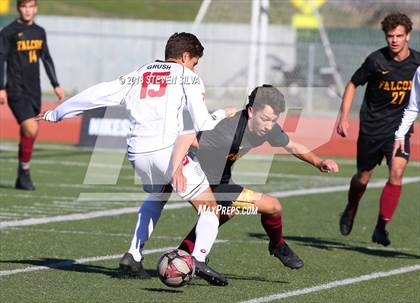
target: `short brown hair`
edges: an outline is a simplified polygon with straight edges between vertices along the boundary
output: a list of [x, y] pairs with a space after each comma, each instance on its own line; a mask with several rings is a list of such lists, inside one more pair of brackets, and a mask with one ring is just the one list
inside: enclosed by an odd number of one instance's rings
[[256, 111], [264, 108], [265, 104], [271, 107], [276, 115], [278, 115], [285, 111], [285, 99], [283, 94], [276, 88], [268, 84], [263, 85], [255, 88], [251, 93], [248, 98], [248, 103], [246, 109], [253, 107]]
[[18, 8], [23, 5], [27, 3], [28, 2], [34, 1], [37, 6], [37, 0], [17, 0], [17, 8]]
[[183, 52], [188, 52], [191, 57], [202, 57], [204, 48], [196, 36], [190, 33], [182, 32], [180, 33], [175, 33], [168, 39], [165, 50], [165, 59], [173, 58], [176, 59], [182, 56]]
[[400, 25], [404, 27], [406, 31], [407, 34], [411, 32], [413, 23], [412, 22], [408, 16], [402, 13], [396, 12], [398, 13], [394, 13], [387, 15], [381, 23], [383, 32], [386, 34], [390, 31], [394, 29], [398, 26]]

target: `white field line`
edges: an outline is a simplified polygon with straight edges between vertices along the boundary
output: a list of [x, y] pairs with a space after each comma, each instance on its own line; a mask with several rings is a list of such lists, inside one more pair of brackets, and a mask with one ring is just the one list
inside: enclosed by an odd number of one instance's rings
[[[302, 163], [302, 161], [290, 155], [284, 155], [280, 157], [273, 157], [273, 155], [267, 154], [258, 154], [250, 153], [246, 155], [240, 160], [268, 161], [272, 160], [272, 161], [276, 162], [291, 162]], [[333, 157], [339, 165], [356, 165], [356, 160], [349, 159], [335, 158]], [[412, 166], [416, 167], [420, 167], [420, 161], [411, 161], [410, 159], [409, 165]]]
[[[81, 152], [93, 152], [95, 151], [113, 153], [125, 153], [126, 149], [116, 149], [84, 147], [74, 146], [74, 145], [42, 143], [36, 143], [36, 148], [44, 150], [72, 151], [76, 153]], [[272, 154], [249, 153], [242, 160], [256, 160], [265, 161], [273, 159], [274, 161], [285, 162], [302, 162], [291, 155], [286, 154], [282, 154], [282, 156], [274, 158]], [[0, 151], [10, 151], [14, 152], [18, 151], [18, 144], [13, 142], [3, 142], [0, 147]], [[349, 159], [343, 159], [337, 158], [337, 162], [338, 161], [342, 164], [356, 165], [356, 161]], [[410, 161], [410, 165], [416, 166], [420, 166], [420, 161]]]
[[[79, 201], [80, 203], [88, 201], [89, 202], [95, 201], [99, 202], [105, 199], [101, 195], [97, 200], [90, 197], [87, 199], [81, 199], [77, 197], [73, 197], [69, 196], [65, 197], [61, 196], [51, 196], [45, 195], [37, 196], [39, 195], [34, 196], [33, 194], [13, 194], [13, 198], [26, 199], [32, 199], [36, 198], [38, 200], [42, 199], [43, 200], [57, 200], [57, 204], [61, 200], [62, 203], [74, 203]], [[107, 193], [107, 196], [105, 200], [110, 201], [120, 202], [127, 201], [137, 201], [146, 197], [148, 194], [139, 192], [130, 194], [114, 192], [115, 193]], [[11, 195], [7, 193], [0, 193], [0, 197], [8, 197]]]
[[[349, 177], [339, 177], [331, 175], [327, 176], [328, 175], [307, 175], [297, 174], [279, 173], [263, 172], [265, 173], [250, 171], [239, 171], [237, 172], [233, 171], [233, 177], [266, 177], [275, 178], [298, 179], [303, 179], [320, 180], [324, 181], [325, 180], [345, 181], [349, 180]], [[53, 175], [67, 175], [66, 171], [57, 171], [53, 173], [49, 170], [40, 169], [36, 169], [36, 174], [45, 174], [50, 176]], [[127, 176], [119, 176], [118, 179], [127, 180], [132, 180], [135, 178], [134, 174]], [[91, 173], [90, 176], [93, 177], [103, 177], [103, 174], [97, 173]], [[97, 186], [102, 184], [98, 184]]]
[[[115, 184], [84, 184], [64, 183], [60, 183], [40, 182], [36, 182], [35, 185], [38, 185], [44, 187], [56, 188], [60, 188], [91, 189], [108, 189], [113, 186], [114, 186], [115, 190], [119, 190], [130, 191], [140, 190], [140, 185], [134, 186], [122, 186]], [[6, 182], [2, 183], [11, 187], [14, 187], [14, 182]], [[6, 195], [9, 196], [11, 195]]]
[[[86, 213], [81, 213], [66, 215], [55, 216], [51, 217], [33, 218], [21, 220], [11, 221], [6, 221], [0, 222], [0, 230], [8, 227], [25, 226], [35, 225], [56, 222], [72, 221], [90, 219], [109, 216], [115, 216], [124, 214], [135, 213], [138, 211], [139, 207], [127, 207], [129, 208], [110, 209], [112, 210], [97, 211]], [[185, 202], [180, 203], [172, 203], [165, 206], [165, 209], [171, 209], [184, 208], [191, 205]]]
[[[42, 149], [49, 150], [47, 149], [56, 150], [67, 151], [69, 150], [77, 152], [77, 151], [84, 150], [92, 150], [92, 148], [80, 147], [79, 147], [72, 145], [60, 144], [40, 143], [36, 143], [35, 148], [36, 149]], [[18, 149], [18, 143], [16, 142], [5, 142], [1, 144], [1, 146], [0, 150], [3, 151], [17, 151]]]
[[[53, 165], [67, 166], [80, 167], [89, 167], [87, 166], [94, 167], [111, 168], [132, 169], [132, 165], [109, 164], [111, 163], [100, 163], [98, 162], [90, 163], [83, 161], [77, 161], [57, 160], [37, 159], [33, 159], [32, 161], [31, 159], [31, 164]], [[0, 159], [1, 162], [6, 162], [17, 163], [16, 159]]]
[[[56, 222], [71, 221], [89, 219], [133, 213], [138, 212], [138, 207], [128, 207], [126, 208], [122, 208], [91, 212], [56, 216], [9, 221], [0, 222], [0, 230], [9, 227], [26, 226]], [[278, 197], [283, 197], [300, 196], [304, 195], [326, 193], [348, 191], [348, 185], [344, 186], [335, 186], [319, 188], [315, 188], [269, 193], [271, 195]], [[180, 203], [170, 203], [165, 206], [166, 209], [175, 209], [187, 207], [190, 205], [184, 201]], [[404, 179], [404, 184], [415, 183], [420, 181], [420, 177], [408, 177]], [[370, 183], [369, 188], [379, 188], [383, 186], [384, 182]]]
[[[28, 232], [55, 233], [53, 234], [77, 234], [94, 236], [115, 237], [128, 237], [130, 238], [134, 235], [126, 233], [111, 233], [97, 232], [85, 231], [69, 230], [47, 229], [43, 229], [31, 228], [29, 229], [25, 229]], [[374, 251], [388, 251], [392, 252], [411, 251], [416, 251], [408, 248], [397, 248], [383, 247], [361, 246], [362, 248]], [[354, 248], [354, 245], [340, 244], [327, 244], [312, 242], [305, 242], [312, 246], [327, 248]], [[257, 244], [266, 243], [266, 240], [219, 240], [217, 241], [228, 241], [232, 243], [238, 243]], [[181, 240], [185, 237], [164, 236], [153, 236], [154, 239], [160, 239]], [[9, 228], [8, 231], [13, 230], [19, 231], [24, 229], [23, 227], [15, 227], [13, 228]]]
[[[47, 144], [38, 143], [37, 142], [36, 147], [45, 150], [51, 150], [74, 151], [75, 153], [88, 151], [92, 152], [96, 151], [100, 152], [117, 153], [125, 153], [125, 149], [109, 149], [101, 148], [81, 147], [77, 147], [73, 145]], [[250, 153], [240, 160], [276, 161], [283, 162], [302, 162], [291, 155], [286, 154], [279, 157], [275, 157], [271, 154], [266, 154]], [[17, 143], [13, 143], [5, 142], [0, 147], [0, 151], [12, 151], [14, 152], [18, 150]], [[63, 163], [63, 162], [54, 160], [44, 160], [34, 159], [32, 163], [47, 164], [52, 164]], [[343, 159], [337, 158], [337, 162], [342, 165], [356, 165], [356, 161], [349, 159]], [[77, 161], [65, 161], [64, 160], [64, 165], [87, 166], [87, 162]], [[410, 161], [410, 165], [416, 167], [420, 167], [420, 161]], [[16, 159], [0, 159], [2, 161], [12, 162], [16, 162]], [[103, 163], [104, 167], [111, 167], [109, 164]], [[131, 168], [131, 166], [127, 165], [123, 168]], [[98, 165], [102, 166], [99, 162]]]
[[275, 294], [244, 301], [241, 301], [241, 303], [257, 303], [270, 302], [276, 300], [280, 300], [303, 295], [348, 285], [361, 282], [383, 278], [415, 271], [420, 270], [420, 264], [413, 265], [399, 268], [385, 272], [375, 272], [368, 274], [345, 279], [341, 280], [333, 281], [328, 283], [322, 284], [312, 287], [300, 289], [298, 290]]
[[[36, 143], [35, 148], [43, 151], [54, 150], [65, 151], [84, 152], [88, 151], [92, 152], [95, 150], [103, 152], [119, 152], [123, 153], [126, 152], [126, 147], [119, 149], [114, 148], [84, 147], [78, 146], [70, 144], [61, 144], [41, 143]], [[18, 151], [18, 143], [12, 142], [4, 142], [0, 147], [0, 151]]]
[[[58, 200], [63, 200], [67, 201], [76, 199], [73, 197], [54, 196], [42, 195], [36, 196], [37, 199], [42, 199], [53, 200], [51, 199]], [[31, 194], [13, 194], [13, 197], [16, 198], [26, 198], [33, 199], [35, 195]], [[5, 193], [0, 193], [0, 197], [9, 197], [10, 195], [11, 194]]]
[[[272, 192], [268, 194], [274, 196], [281, 198], [284, 197], [298, 196], [303, 195], [316, 194], [327, 193], [347, 191], [349, 189], [349, 185], [344, 185], [340, 186], [332, 186], [319, 188], [315, 188], [296, 190], [287, 191], [279, 192]], [[420, 175], [415, 177], [405, 177], [403, 180], [403, 184], [407, 184], [416, 183], [420, 181]], [[385, 185], [386, 179], [381, 181], [371, 182], [368, 184], [368, 188], [380, 188]]]
[[[21, 213], [16, 213], [4, 211], [5, 212], [0, 212], [0, 215], [5, 216], [12, 216], [21, 217], [22, 215], [26, 215]], [[25, 214], [28, 215], [30, 214]]]
[[[25, 229], [26, 231], [27, 232], [39, 232], [44, 233], [65, 234], [72, 234], [77, 235], [75, 234], [88, 235], [94, 236], [115, 237], [129, 237], [129, 238], [133, 237], [133, 234], [123, 233], [109, 233], [99, 232], [85, 231], [69, 230], [47, 229], [43, 229], [32, 228], [28, 229]], [[183, 240], [184, 238], [185, 237], [163, 236], [153, 236], [154, 239], [164, 239], [179, 240]], [[22, 227], [15, 227], [13, 228], [9, 228], [8, 230], [13, 230], [19, 231], [24, 229], [25, 228]]]
[[[6, 270], [0, 271], [0, 277], [4, 276], [8, 276], [20, 273], [24, 273], [37, 271], [49, 269], [53, 268], [68, 267], [73, 265], [86, 263], [99, 261], [110, 260], [121, 258], [123, 254], [118, 254], [116, 255], [112, 255], [92, 257], [84, 258], [53, 263], [50, 263], [46, 266], [33, 266], [27, 267], [20, 269]], [[172, 247], [166, 247], [162, 248], [146, 250], [142, 253], [146, 254], [144, 255], [163, 252], [174, 248]]]
[[[30, 162], [35, 164], [52, 165], [56, 165], [58, 164], [66, 166], [70, 166], [85, 167], [89, 166], [96, 167], [113, 168], [132, 169], [131, 165], [124, 165], [105, 163], [100, 163], [96, 162], [94, 163], [90, 163], [83, 161], [68, 161], [40, 159], [35, 159]], [[240, 161], [245, 161], [249, 160], [254, 161], [262, 161], [285, 162], [293, 162], [300, 163], [301, 161], [291, 156], [277, 157], [273, 157], [272, 155], [256, 154], [248, 154]], [[337, 158], [336, 160], [339, 165], [356, 165], [356, 161], [349, 159], [341, 159]], [[17, 163], [16, 159], [3, 158], [2, 160], [0, 157], [0, 162], [6, 162]], [[420, 167], [420, 161], [410, 161], [409, 165], [415, 167]]]
[[348, 177], [338, 177], [331, 175], [325, 176], [327, 175], [303, 175], [299, 174], [277, 173], [273, 173], [267, 172], [269, 173], [249, 172], [233, 172], [233, 177], [264, 177], [277, 178], [298, 179], [303, 179], [318, 180], [327, 181], [325, 180], [347, 181], [351, 178]]
[[[70, 267], [79, 264], [109, 260], [118, 259], [122, 257], [123, 253], [120, 254], [103, 256], [90, 257], [78, 259], [59, 262], [51, 263], [46, 263], [49, 265], [43, 266], [31, 266], [19, 269], [7, 270], [0, 271], [0, 277], [14, 275], [14, 274], [31, 272], [50, 269], [53, 268]], [[158, 253], [171, 250], [176, 247], [165, 247], [161, 248], [145, 250], [143, 252], [144, 255]], [[228, 240], [217, 240], [214, 242], [218, 244], [221, 243], [228, 243]]]
[[[368, 250], [377, 251], [388, 251], [392, 252], [411, 251], [415, 251], [415, 250], [407, 248], [398, 248], [380, 247], [364, 246], [360, 246], [360, 247]], [[353, 248], [355, 247], [351, 245], [341, 244], [324, 244], [312, 242], [307, 242], [305, 243], [311, 246], [321, 247], [330, 248], [340, 248], [338, 249], [345, 248]]]

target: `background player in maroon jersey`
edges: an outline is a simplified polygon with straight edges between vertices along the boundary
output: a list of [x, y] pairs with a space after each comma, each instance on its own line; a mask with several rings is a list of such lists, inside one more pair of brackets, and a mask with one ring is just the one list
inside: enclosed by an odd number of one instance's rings
[[386, 246], [391, 244], [385, 226], [391, 219], [397, 207], [401, 191], [402, 179], [409, 157], [410, 148], [409, 144], [410, 132], [405, 137], [405, 151], [398, 150], [395, 157], [391, 162], [394, 136], [402, 117], [403, 111], [409, 98], [413, 76], [420, 63], [420, 54], [408, 46], [413, 23], [405, 14], [394, 13], [385, 17], [381, 24], [385, 35], [387, 46], [370, 54], [360, 68], [353, 75], [345, 90], [341, 107], [341, 114], [337, 128], [337, 132], [343, 137], [347, 136], [349, 127], [348, 116], [357, 86], [367, 84], [364, 98], [360, 113], [360, 127], [357, 148], [357, 172], [352, 178], [348, 195], [348, 203], [340, 219], [340, 232], [344, 235], [350, 235], [360, 199], [363, 195], [376, 165], [380, 164], [385, 155], [389, 169], [389, 177], [380, 197], [380, 209], [375, 229], [372, 236], [372, 241]]
[[[60, 87], [56, 76], [53, 62], [48, 49], [45, 30], [33, 22], [37, 11], [37, 0], [17, 0], [17, 8], [20, 17], [4, 28], [0, 34], [0, 104], [8, 103], [17, 121], [20, 125], [20, 140], [18, 157], [19, 161], [18, 175], [15, 186], [17, 189], [31, 190], [35, 189], [29, 174], [29, 165], [32, 155], [33, 146], [38, 132], [38, 122], [32, 119], [39, 114], [41, 109], [41, 93], [39, 73], [39, 58], [43, 61], [46, 72], [57, 96], [60, 102], [64, 99], [64, 92]], [[7, 61], [7, 85], [4, 85], [4, 66]]]

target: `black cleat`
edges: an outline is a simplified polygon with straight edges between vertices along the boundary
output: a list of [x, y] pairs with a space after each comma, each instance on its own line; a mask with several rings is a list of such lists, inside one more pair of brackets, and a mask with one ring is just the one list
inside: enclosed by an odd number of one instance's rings
[[345, 236], [349, 235], [351, 233], [355, 216], [355, 213], [349, 213], [346, 209], [341, 215], [339, 223], [340, 229], [341, 234]]
[[373, 233], [372, 238], [372, 242], [380, 244], [384, 246], [388, 246], [391, 243], [388, 237], [388, 233], [385, 229], [376, 227]]
[[149, 274], [144, 270], [142, 263], [142, 261], [138, 262], [134, 260], [133, 256], [129, 252], [125, 253], [120, 261], [119, 266], [120, 270], [124, 273], [130, 275], [128, 276], [133, 277], [141, 279], [149, 279], [151, 278]]
[[227, 278], [223, 276], [207, 265], [206, 262], [200, 262], [198, 261], [193, 257], [195, 264], [195, 275], [207, 281], [209, 284], [217, 286], [224, 286], [228, 285], [228, 282]]
[[275, 256], [276, 257], [283, 263], [283, 265], [292, 269], [298, 269], [304, 266], [304, 262], [296, 255], [286, 243], [283, 244], [273, 248], [269, 248], [269, 250], [270, 254]]
[[35, 190], [35, 186], [34, 186], [30, 177], [29, 170], [24, 170], [20, 168], [18, 170], [18, 175], [16, 180], [15, 187], [17, 189], [28, 190], [33, 191]]

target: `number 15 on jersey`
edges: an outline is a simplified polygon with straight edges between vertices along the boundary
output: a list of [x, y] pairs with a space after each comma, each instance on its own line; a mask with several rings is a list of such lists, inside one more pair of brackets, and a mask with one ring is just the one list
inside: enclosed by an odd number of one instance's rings
[[[165, 93], [167, 85], [167, 79], [170, 75], [170, 72], [147, 72], [143, 74], [142, 79], [142, 84], [140, 96], [140, 100], [148, 97], [154, 98], [152, 97], [162, 97]], [[149, 85], [155, 85], [153, 86], [160, 85], [158, 86], [160, 87], [156, 88], [149, 87]]]

